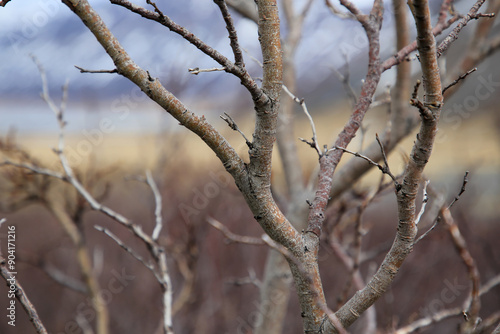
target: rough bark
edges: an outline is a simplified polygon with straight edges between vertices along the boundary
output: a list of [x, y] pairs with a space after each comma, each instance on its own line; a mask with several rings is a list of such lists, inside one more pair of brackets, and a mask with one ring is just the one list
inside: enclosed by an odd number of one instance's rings
[[437, 60], [435, 42], [431, 24], [428, 4], [426, 0], [414, 1], [415, 11], [414, 15], [417, 28], [417, 38], [424, 84], [425, 96], [421, 113], [422, 123], [404, 173], [402, 186], [396, 193], [398, 205], [398, 214], [399, 220], [396, 237], [390, 250], [376, 273], [364, 289], [358, 291], [336, 314], [346, 328], [350, 325], [385, 292], [393, 280], [403, 262], [411, 251], [417, 231], [415, 220], [416, 197], [424, 168], [429, 160], [437, 129], [437, 125], [442, 107], [442, 100], [441, 85]]
[[[303, 172], [297, 150], [297, 140], [294, 131], [294, 111], [296, 103], [290, 98], [285, 96], [281, 100], [277, 128], [277, 144], [287, 188], [287, 196], [288, 203], [285, 209], [285, 215], [295, 228], [299, 230], [305, 228], [307, 207]], [[283, 321], [287, 311], [289, 298], [291, 291], [290, 286], [292, 282], [289, 265], [281, 253], [271, 250], [268, 254], [260, 296], [260, 312], [263, 316], [255, 330], [255, 334], [281, 333], [283, 329]], [[308, 6], [297, 16], [291, 0], [282, 1], [284, 16], [286, 20], [287, 33], [282, 42], [283, 54], [283, 84], [292, 92], [296, 93], [296, 77], [294, 59], [295, 52], [300, 41], [303, 20], [307, 12]]]

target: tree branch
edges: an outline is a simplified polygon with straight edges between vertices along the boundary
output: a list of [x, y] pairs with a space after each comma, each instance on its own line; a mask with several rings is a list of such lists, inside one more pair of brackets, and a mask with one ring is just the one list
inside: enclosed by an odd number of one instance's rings
[[[412, 333], [436, 323], [451, 317], [457, 317], [463, 315], [463, 310], [460, 308], [454, 308], [452, 309], [445, 309], [438, 312], [428, 317], [422, 318], [413, 322], [412, 323], [397, 330], [394, 334], [407, 334]], [[497, 275], [484, 284], [479, 291], [479, 296], [482, 296], [491, 290], [491, 289], [500, 284], [500, 275]], [[465, 302], [468, 304], [468, 301]]]
[[80, 72], [81, 73], [110, 73], [108, 74], [118, 73], [118, 71], [117, 69], [109, 70], [88, 70], [81, 67], [75, 65], [75, 69], [76, 67]]
[[434, 36], [432, 32], [431, 19], [427, 0], [414, 1], [415, 10], [414, 14], [417, 27], [417, 38], [422, 70], [425, 93], [425, 100], [424, 105], [434, 117], [428, 118], [423, 118], [419, 134], [415, 143], [404, 173], [402, 187], [397, 193], [399, 223], [396, 237], [391, 248], [378, 270], [365, 288], [359, 291], [337, 312], [337, 316], [343, 321], [344, 326], [349, 326], [387, 290], [405, 259], [412, 249], [414, 239], [417, 233], [417, 228], [415, 223], [416, 215], [416, 200], [418, 188], [425, 166], [430, 156], [437, 129], [437, 123], [440, 114], [442, 103], [441, 85], [437, 60]]
[[[360, 126], [366, 112], [370, 105], [381, 75], [379, 51], [380, 50], [379, 39], [379, 33], [382, 21], [383, 13], [383, 6], [381, 1], [376, 0], [369, 16], [361, 14], [355, 5], [348, 1], [342, 2], [358, 19], [363, 26], [368, 37], [369, 45], [369, 58], [368, 71], [359, 97], [354, 110], [349, 120], [335, 142], [334, 147], [339, 147], [346, 148], [355, 135]], [[308, 230], [319, 236], [324, 219], [324, 212], [329, 201], [329, 197], [332, 185], [332, 179], [336, 168], [343, 154], [343, 150], [334, 150], [325, 155], [320, 158], [320, 169], [316, 194], [309, 214], [308, 223]]]
[[[460, 31], [473, 19], [477, 19], [480, 17], [476, 14], [480, 8], [486, 0], [478, 0], [472, 7], [468, 13], [461, 19], [457, 25], [449, 34], [440, 44], [436, 51], [438, 58], [446, 51], [453, 41], [457, 39]], [[490, 17], [492, 16], [487, 16]]]
[[479, 316], [479, 312], [481, 305], [479, 296], [480, 284], [480, 274], [474, 259], [468, 249], [467, 244], [452, 216], [449, 208], [443, 207], [441, 210], [441, 216], [448, 229], [454, 245], [466, 267], [472, 284], [472, 287], [470, 295], [470, 303], [464, 311], [467, 316], [466, 322], [463, 326], [464, 332], [468, 333], [474, 330], [480, 320]]
[[[382, 68], [382, 72], [384, 72], [392, 67], [401, 63], [402, 62], [407, 60], [407, 56], [413, 51], [417, 50], [417, 42], [416, 40], [411, 43], [399, 49], [397, 53], [383, 62], [381, 66]], [[450, 5], [452, 1], [449, 0], [444, 1], [440, 11], [441, 15], [440, 16], [437, 24], [432, 30], [433, 35], [436, 36], [440, 35], [442, 32], [448, 28], [460, 18], [458, 15], [455, 15], [446, 21], [446, 15], [449, 9]]]
[[[15, 290], [10, 289], [15, 295], [16, 298], [21, 304], [33, 325], [37, 333], [42, 334], [46, 334], [48, 333], [43, 324], [34, 306], [29, 299], [26, 294], [23, 288], [16, 278], [7, 268], [7, 261], [0, 252], [0, 274], [6, 282], [8, 286], [13, 286]], [[1, 224], [4, 220], [1, 220], [0, 223]], [[12, 303], [9, 305], [13, 305]]]
[[456, 79], [445, 87], [442, 89], [443, 96], [447, 90], [457, 84], [462, 80], [464, 80], [467, 76], [476, 71], [477, 71], [477, 68], [474, 68], [461, 75]]
[[207, 222], [212, 226], [221, 232], [230, 242], [234, 242], [239, 243], [251, 245], [257, 245], [261, 246], [267, 244], [260, 238], [238, 235], [232, 232], [224, 225], [217, 220], [211, 217], [207, 217]]
[[[268, 98], [259, 87], [243, 66], [238, 66], [232, 62], [216, 50], [209, 46], [188, 30], [174, 22], [154, 5], [155, 9], [155, 13], [132, 3], [127, 0], [110, 0], [111, 3], [121, 6], [147, 19], [157, 22], [171, 30], [171, 31], [180, 35], [190, 43], [224, 67], [226, 71], [233, 74], [239, 78], [242, 84], [250, 93], [253, 99], [256, 104], [263, 104], [267, 103]], [[153, 4], [153, 2], [148, 0], [148, 3]]]
[[302, 141], [306, 143], [316, 150], [316, 151], [320, 157], [321, 157], [323, 153], [322, 153], [317, 140], [316, 128], [314, 122], [314, 121], [308, 110], [304, 99], [300, 99], [295, 96], [285, 85], [283, 85], [283, 89], [292, 99], [292, 100], [300, 105], [304, 113], [307, 117], [311, 126], [312, 131], [313, 135], [311, 140], [313, 141], [309, 142], [302, 138], [298, 138]]
[[[65, 4], [69, 6], [94, 35], [113, 61], [119, 74], [124, 76], [134, 83], [153, 100], [180, 122], [184, 126], [199, 136], [216, 154], [226, 169], [235, 179], [242, 189], [246, 188], [245, 183], [247, 173], [243, 162], [236, 152], [219, 132], [208, 123], [204, 117], [199, 117], [190, 111], [170, 92], [165, 89], [157, 79], [151, 79], [147, 72], [135, 64], [99, 16], [86, 0], [81, 1], [71, 0], [64, 0]], [[124, 1], [112, 0], [116, 3], [130, 8], [156, 20], [160, 20], [160, 15], [136, 6]], [[181, 28], [176, 25], [172, 28]]]
[[236, 30], [232, 18], [228, 10], [225, 0], [214, 0], [221, 12], [226, 24], [226, 28], [228, 32], [230, 41], [231, 48], [232, 48], [235, 59], [235, 64], [237, 67], [244, 68], [245, 66], [243, 58], [242, 51], [239, 45]]

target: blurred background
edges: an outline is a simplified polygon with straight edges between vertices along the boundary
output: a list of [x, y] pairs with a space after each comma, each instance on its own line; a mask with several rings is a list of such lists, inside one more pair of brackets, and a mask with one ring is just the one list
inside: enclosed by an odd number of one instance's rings
[[[55, 115], [40, 97], [42, 82], [33, 55], [45, 69], [52, 98], [60, 102], [64, 83], [69, 83], [66, 113], [66, 155], [86, 187], [106, 204], [151, 232], [154, 226], [154, 199], [149, 188], [133, 179], [151, 169], [163, 195], [163, 217], [166, 227], [160, 241], [167, 248], [176, 300], [174, 326], [177, 333], [251, 333], [261, 315], [258, 311], [258, 287], [267, 254], [267, 248], [230, 243], [205, 221], [210, 215], [241, 235], [261, 236], [262, 232], [228, 174], [208, 148], [124, 78], [114, 74], [82, 74], [75, 66], [91, 70], [114, 69], [111, 60], [77, 17], [60, 2], [53, 0], [12, 1], [0, 11], [0, 150], [4, 156], [35, 161], [38, 166], [61, 170], [53, 148], [57, 146], [59, 129]], [[146, 255], [146, 249], [130, 233], [77, 199], [73, 190], [63, 183], [5, 166], [0, 168], [0, 216], [8, 219], [0, 228], [0, 248], [6, 252], [6, 225], [17, 227], [17, 277], [25, 288], [50, 333], [83, 333], [75, 319], [82, 314], [94, 320], [88, 298], [81, 290], [81, 274], [75, 260], [75, 246], [46, 205], [49, 200], [60, 200], [75, 216], [90, 253], [102, 290], [108, 291], [111, 333], [160, 333], [161, 323], [160, 288], [151, 273], [94, 227], [99, 224], [112, 230], [127, 244]], [[440, 123], [440, 132], [425, 175], [434, 187], [450, 200], [459, 192], [465, 171], [470, 171], [468, 188], [452, 211], [480, 270], [482, 283], [500, 273], [499, 223], [500, 177], [500, 53], [492, 53], [446, 102]], [[137, 64], [155, 76], [192, 111], [207, 118], [247, 161], [247, 148], [241, 136], [230, 129], [219, 116], [225, 112], [233, 117], [248, 138], [254, 130], [252, 100], [236, 78], [222, 72], [190, 74], [188, 68], [212, 68], [218, 65], [180, 37], [161, 26], [106, 1], [96, 0], [91, 3]], [[335, 73], [349, 74], [351, 86], [357, 94], [366, 71], [366, 38], [359, 23], [332, 15], [323, 1], [315, 1], [304, 23], [303, 37], [295, 56], [298, 97], [304, 98], [315, 121], [320, 145], [330, 143], [342, 128], [351, 110], [344, 87]], [[388, 293], [376, 303], [378, 331], [386, 332], [443, 309], [460, 306], [467, 297], [470, 285], [466, 270], [453, 247], [446, 229], [440, 225], [416, 247]], [[166, 14], [231, 59], [226, 27], [213, 1], [192, 0], [157, 3]], [[397, 219], [394, 195], [389, 189], [369, 205], [361, 218], [365, 229], [362, 250], [382, 249], [360, 267], [363, 277], [370, 277], [394, 237]], [[319, 257], [329, 307], [335, 309], [349, 276], [326, 240]], [[234, 18], [248, 71], [255, 77], [261, 77], [258, 37], [255, 23], [236, 14]], [[389, 118], [388, 106], [383, 104], [367, 113], [363, 132], [348, 147], [357, 152], [383, 130]], [[8, 304], [6, 287], [0, 283], [0, 333], [35, 333], [25, 313], [18, 307], [16, 328], [7, 325], [3, 313]], [[443, 60], [443, 67], [452, 72], [472, 37], [477, 21], [471, 21]], [[382, 33], [382, 61], [395, 53], [392, 9], [387, 2]], [[393, 173], [401, 173], [415, 137], [413, 132], [392, 153], [389, 160]], [[303, 332], [297, 298], [292, 295], [285, 327], [287, 333]], [[317, 154], [307, 145], [299, 143], [300, 162], [309, 176], [317, 165]], [[500, 290], [497, 286], [481, 301], [484, 317], [499, 311]], [[310, 125], [298, 105], [294, 112], [296, 137], [311, 138]], [[380, 172], [373, 170], [354, 186], [355, 194], [364, 194], [380, 180]], [[273, 165], [273, 191], [278, 195], [284, 192], [284, 179], [277, 153]], [[383, 74], [376, 100], [383, 100], [395, 77], [395, 67]], [[331, 212], [330, 224], [337, 224], [335, 213], [350, 216], [358, 202], [351, 198], [351, 206], [337, 204]], [[453, 318], [425, 333], [454, 333], [460, 319]], [[455, 10], [465, 14], [474, 2], [457, 1]], [[370, 11], [370, 0], [356, 3], [365, 12]], [[414, 83], [419, 78], [417, 61], [413, 53]], [[441, 2], [431, 2], [435, 22]], [[498, 19], [491, 29], [490, 35], [499, 37]], [[430, 226], [435, 217], [428, 216], [421, 226]], [[453, 291], [453, 297], [442, 299], [446, 291]], [[71, 288], [61, 282], [77, 282]], [[295, 1], [299, 9], [306, 1]], [[342, 164], [352, 158], [344, 154]], [[353, 327], [352, 334], [361, 328]]]

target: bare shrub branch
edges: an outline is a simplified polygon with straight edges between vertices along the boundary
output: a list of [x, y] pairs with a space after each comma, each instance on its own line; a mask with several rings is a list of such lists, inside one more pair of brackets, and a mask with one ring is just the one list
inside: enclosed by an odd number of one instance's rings
[[[33, 325], [37, 333], [42, 334], [46, 334], [48, 333], [43, 324], [34, 305], [30, 301], [25, 291], [17, 279], [17, 277], [9, 271], [7, 259], [3, 257], [0, 251], [0, 275], [5, 281], [8, 287], [10, 292], [14, 294], [16, 298], [21, 304]], [[0, 227], [6, 220], [1, 218], [0, 223]], [[11, 301], [9, 305], [15, 305]]]

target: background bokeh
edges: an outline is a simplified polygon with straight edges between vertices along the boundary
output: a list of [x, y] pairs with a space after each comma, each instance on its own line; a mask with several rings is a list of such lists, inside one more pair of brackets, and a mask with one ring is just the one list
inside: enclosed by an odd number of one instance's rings
[[[66, 153], [73, 167], [103, 202], [149, 231], [154, 227], [154, 199], [148, 187], [131, 179], [151, 169], [162, 191], [165, 228], [160, 241], [168, 250], [175, 299], [185, 291], [187, 297], [173, 318], [176, 333], [250, 333], [263, 314], [258, 312], [259, 284], [268, 250], [264, 247], [230, 243], [206, 221], [212, 216], [240, 235], [260, 236], [262, 232], [229, 176], [209, 149], [123, 78], [113, 74], [81, 74], [73, 65], [91, 69], [112, 69], [112, 62], [85, 27], [65, 6], [55, 0], [13, 1], [0, 10], [0, 148], [24, 151], [43, 167], [60, 169], [52, 148], [57, 147], [58, 129], [56, 117], [40, 97], [41, 77], [30, 55], [34, 55], [46, 70], [51, 96], [58, 101], [62, 95], [61, 86], [69, 79], [66, 138]], [[489, 57], [446, 103], [440, 124], [440, 133], [425, 175], [433, 187], [451, 200], [459, 191], [465, 171], [470, 170], [468, 189], [451, 210], [480, 269], [482, 283], [500, 273], [499, 223], [500, 179], [500, 55], [496, 53]], [[253, 130], [252, 101], [235, 78], [219, 72], [190, 75], [187, 68], [217, 66], [178, 36], [103, 0], [92, 3], [137, 63], [151, 73], [198, 114], [202, 114], [219, 129], [246, 160], [248, 151], [241, 136], [231, 130], [218, 116], [227, 111], [249, 138]], [[6, 251], [6, 226], [16, 226], [17, 274], [50, 333], [82, 333], [74, 321], [78, 314], [93, 317], [89, 301], [86, 295], [58, 284], [48, 273], [63, 272], [66, 279], [80, 280], [74, 247], [60, 226], [40, 201], [27, 198], [22, 207], [13, 209], [12, 182], [31, 182], [36, 176], [25, 174], [20, 176], [0, 167], [0, 216], [8, 219], [0, 228], [0, 250]], [[304, 97], [318, 129], [319, 144], [331, 142], [348, 118], [350, 109], [343, 88], [332, 70], [350, 71], [352, 87], [358, 89], [366, 67], [366, 42], [359, 24], [333, 17], [320, 1], [316, 1], [307, 19], [296, 59], [299, 97]], [[466, 270], [444, 227], [440, 225], [414, 249], [388, 292], [376, 303], [378, 330], [386, 332], [443, 309], [460, 306], [469, 294], [470, 284]], [[95, 228], [95, 224], [107, 227], [143, 255], [148, 252], [127, 230], [85, 206], [81, 224], [111, 316], [111, 333], [160, 333], [162, 312], [159, 286], [150, 272]], [[361, 265], [361, 272], [366, 279], [376, 268], [394, 237], [397, 221], [395, 196], [389, 189], [371, 203], [363, 214], [363, 252], [381, 250]], [[223, 22], [212, 1], [196, 0], [164, 3], [166, 13], [223, 53], [231, 54]], [[320, 266], [329, 306], [334, 309], [350, 275], [325, 240], [320, 252]], [[252, 22], [234, 15], [249, 72], [258, 78], [261, 69], [250, 57], [260, 58], [256, 27]], [[356, 151], [373, 141], [375, 134], [383, 129], [389, 117], [387, 105], [370, 110], [364, 123], [365, 131], [348, 147]], [[8, 304], [6, 285], [0, 283], [0, 333], [35, 333], [25, 313], [18, 307], [15, 329], [6, 324], [4, 313]], [[331, 209], [327, 230], [342, 220], [346, 225], [360, 200], [350, 198]], [[392, 152], [389, 160], [393, 173], [400, 173], [415, 137], [413, 133]], [[285, 327], [287, 333], [303, 332], [297, 298], [293, 292]], [[474, 28], [473, 21], [447, 55], [445, 68], [453, 69]], [[391, 10], [387, 9], [383, 32], [383, 60], [395, 52]], [[277, 153], [273, 165], [273, 191], [283, 206], [284, 179]], [[499, 311], [500, 292], [498, 286], [481, 300], [484, 317]], [[317, 165], [317, 154], [305, 144], [299, 145], [300, 161], [309, 175]], [[353, 188], [362, 195], [380, 181], [380, 171], [372, 170]], [[74, 194], [68, 185], [53, 181], [49, 195], [70, 203]], [[310, 125], [298, 106], [295, 111], [297, 137], [310, 138]], [[461, 319], [453, 318], [424, 333], [454, 333]], [[392, 84], [394, 70], [385, 72], [376, 98], [383, 99], [386, 86]], [[459, 1], [456, 8], [465, 12], [472, 2]], [[425, 216], [420, 229], [425, 230], [435, 217]], [[350, 332], [359, 333], [363, 319]], [[244, 278], [253, 280], [253, 284], [240, 284]], [[358, 4], [366, 12], [370, 2]], [[418, 62], [413, 60], [416, 82]], [[500, 30], [497, 22], [491, 34]], [[342, 163], [353, 158], [345, 154]], [[432, 2], [434, 12], [440, 3]], [[21, 197], [25, 189], [14, 194]]]

